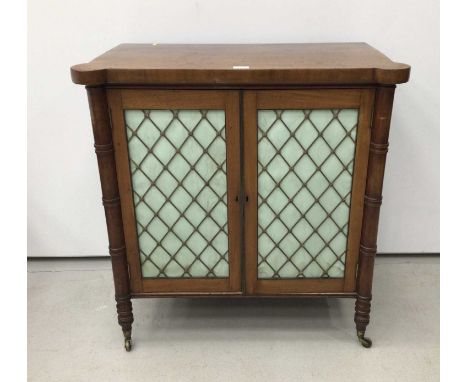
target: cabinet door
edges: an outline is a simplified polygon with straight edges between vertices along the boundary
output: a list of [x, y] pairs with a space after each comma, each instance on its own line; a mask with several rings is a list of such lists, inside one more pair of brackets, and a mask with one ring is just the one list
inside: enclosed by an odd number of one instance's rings
[[246, 268], [247, 294], [349, 293], [355, 291], [355, 280], [361, 228], [370, 136], [370, 125], [373, 90], [363, 89], [268, 91], [246, 92], [244, 98], [244, 120], [245, 208]]
[[108, 95], [111, 112], [119, 188], [122, 204], [122, 211], [132, 294], [167, 294], [240, 293], [240, 209], [238, 199], [240, 187], [239, 98], [237, 91], [191, 91], [108, 89]]

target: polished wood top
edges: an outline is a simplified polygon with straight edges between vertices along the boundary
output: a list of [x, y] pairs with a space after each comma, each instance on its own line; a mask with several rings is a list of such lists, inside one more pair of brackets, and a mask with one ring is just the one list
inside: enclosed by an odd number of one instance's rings
[[410, 66], [394, 62], [366, 43], [325, 43], [321, 44], [243, 44], [229, 45], [212, 44], [194, 45], [172, 44], [121, 44], [86, 64], [75, 65], [71, 69], [72, 81], [78, 84], [91, 85], [114, 84], [137, 85], [149, 84], [156, 85], [216, 86], [271, 85], [345, 85], [394, 84], [407, 82], [409, 78]]

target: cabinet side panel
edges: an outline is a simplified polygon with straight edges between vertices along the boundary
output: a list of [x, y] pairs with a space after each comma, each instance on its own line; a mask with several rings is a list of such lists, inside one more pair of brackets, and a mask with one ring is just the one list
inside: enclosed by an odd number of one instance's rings
[[371, 123], [373, 107], [374, 94], [374, 90], [363, 90], [361, 94], [361, 103], [359, 111], [358, 136], [355, 155], [353, 183], [352, 188], [352, 201], [350, 214], [348, 242], [347, 244], [348, 252], [346, 259], [346, 269], [344, 289], [345, 292], [355, 292], [356, 288], [356, 273], [358, 261], [364, 202], [368, 163], [370, 138], [371, 134]]
[[130, 278], [130, 285], [132, 293], [139, 292], [142, 290], [141, 279], [141, 270], [138, 258], [137, 236], [135, 224], [135, 214], [131, 197], [132, 193], [132, 188], [130, 172], [128, 160], [128, 147], [126, 141], [125, 126], [123, 118], [122, 101], [122, 95], [120, 90], [114, 89], [107, 91], [112, 122], [112, 132], [115, 150], [116, 166], [119, 190], [121, 198], [121, 204], [123, 219], [125, 240], [126, 244]]

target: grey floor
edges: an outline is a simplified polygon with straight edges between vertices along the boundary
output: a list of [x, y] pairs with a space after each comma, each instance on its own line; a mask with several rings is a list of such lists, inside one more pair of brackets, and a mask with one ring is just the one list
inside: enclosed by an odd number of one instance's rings
[[439, 381], [439, 259], [435, 257], [397, 257], [379, 256], [376, 262], [372, 313], [368, 333], [375, 343], [371, 349], [360, 348], [356, 340], [353, 321], [354, 301], [349, 299], [250, 299], [246, 300], [212, 299], [147, 299], [134, 301], [134, 349], [129, 353], [124, 351], [121, 331], [117, 324], [113, 296], [112, 277], [109, 260], [28, 261], [28, 372], [30, 381], [177, 381], [393, 381]]

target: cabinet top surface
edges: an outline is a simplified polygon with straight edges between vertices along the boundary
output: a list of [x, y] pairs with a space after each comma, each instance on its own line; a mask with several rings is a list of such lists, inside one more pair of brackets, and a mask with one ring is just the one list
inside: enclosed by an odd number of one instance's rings
[[72, 66], [71, 73], [73, 82], [86, 85], [120, 84], [127, 85], [143, 85], [232, 86], [255, 85], [342, 85], [395, 84], [407, 82], [409, 78], [410, 66], [392, 61], [387, 57], [366, 43], [308, 43], [306, 44], [238, 44], [234, 45], [220, 44], [187, 45], [181, 44], [121, 44], [88, 63]]

